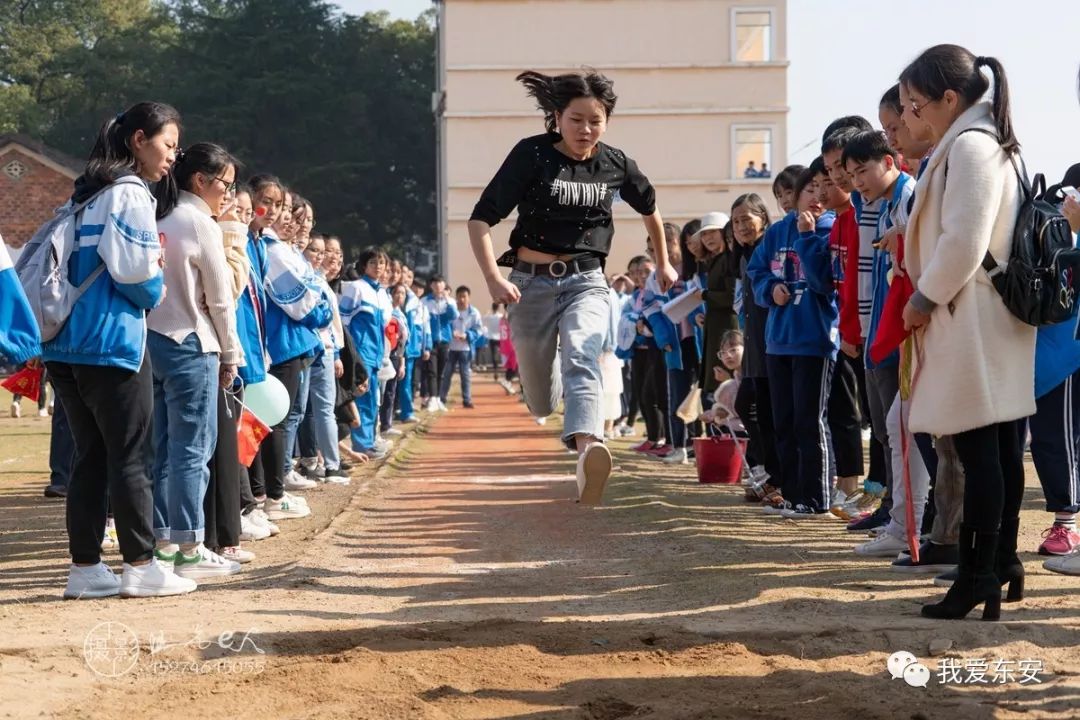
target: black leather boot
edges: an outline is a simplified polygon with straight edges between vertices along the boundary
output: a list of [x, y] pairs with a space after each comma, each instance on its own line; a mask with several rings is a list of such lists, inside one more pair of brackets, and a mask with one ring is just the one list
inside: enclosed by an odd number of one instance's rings
[[940, 603], [922, 606], [922, 616], [934, 619], [962, 619], [977, 605], [984, 604], [982, 620], [996, 620], [1000, 619], [1001, 585], [995, 572], [995, 562], [998, 548], [999, 532], [977, 532], [973, 527], [961, 525], [960, 533], [958, 577]]
[[995, 571], [998, 577], [1000, 584], [1008, 586], [1005, 602], [1015, 602], [1023, 599], [1024, 581], [1024, 567], [1017, 554], [1017, 540], [1019, 524], [1019, 517], [1002, 519], [999, 537]]

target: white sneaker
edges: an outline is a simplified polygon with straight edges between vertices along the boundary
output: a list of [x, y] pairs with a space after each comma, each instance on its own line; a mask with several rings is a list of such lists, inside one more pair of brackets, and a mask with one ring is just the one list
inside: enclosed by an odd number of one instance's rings
[[397, 428], [391, 428], [382, 433], [384, 436], [393, 437], [402, 436], [403, 432]]
[[20, 403], [12, 402], [10, 408], [10, 416], [17, 419], [21, 417], [21, 408]]
[[40, 408], [38, 412], [38, 416], [43, 418], [51, 416], [50, 415], [49, 410], [46, 408]]
[[186, 555], [182, 552], [176, 554], [174, 561], [174, 571], [180, 578], [199, 579], [231, 575], [240, 571], [240, 563], [228, 560], [210, 550], [200, 543], [192, 555]]
[[241, 516], [241, 528], [240, 539], [246, 541], [256, 541], [265, 539], [271, 536], [270, 529], [257, 523], [254, 517], [254, 513], [249, 514]]
[[424, 409], [429, 413], [433, 413], [439, 411], [439, 401], [435, 398], [430, 398]]
[[69, 571], [68, 581], [63, 595], [64, 599], [91, 599], [115, 596], [120, 593], [121, 581], [108, 566], [100, 562], [95, 566], [82, 567], [72, 564]]
[[260, 506], [250, 511], [249, 516], [253, 523], [259, 527], [263, 527], [269, 530], [271, 536], [275, 536], [279, 534], [280, 530], [276, 524], [271, 522], [265, 511]]
[[285, 492], [282, 497], [288, 499], [292, 503], [301, 506], [307, 507], [310, 505], [304, 497]]
[[810, 506], [806, 505], [800, 503], [791, 508], [785, 509], [780, 513], [782, 518], [799, 520], [802, 519], [821, 520], [828, 519], [835, 520], [836, 518], [827, 511], [819, 511]]
[[255, 553], [245, 550], [238, 546], [231, 546], [229, 547], [219, 548], [218, 555], [226, 560], [242, 564], [250, 563], [256, 557]]
[[351, 481], [350, 477], [343, 471], [339, 469], [326, 469], [323, 479], [325, 483], [340, 485], [349, 485]]
[[618, 435], [621, 437], [630, 437], [635, 435], [635, 431], [633, 427], [624, 424], [618, 427]]
[[886, 533], [887, 525], [883, 525], [870, 529], [868, 532], [868, 536], [872, 538], [877, 538]]
[[854, 548], [855, 553], [862, 556], [873, 557], [883, 557], [894, 558], [902, 551], [908, 549], [907, 542], [888, 533], [884, 533], [865, 543], [859, 545]]
[[1044, 568], [1053, 572], [1066, 575], [1080, 575], [1080, 552], [1074, 552], [1068, 555], [1053, 557], [1043, 563]]
[[436, 402], [438, 402], [438, 410], [442, 412], [448, 412], [448, 408], [446, 404], [440, 399]]
[[305, 478], [292, 469], [287, 475], [284, 481], [284, 487], [286, 491], [296, 491], [305, 490], [317, 487], [318, 483], [316, 481]]
[[133, 566], [124, 562], [119, 594], [123, 597], [131, 598], [138, 597], [160, 597], [186, 594], [195, 590], [198, 586], [194, 580], [178, 576], [171, 570], [158, 563], [156, 559], [147, 564], [139, 566]]
[[584, 504], [601, 504], [604, 490], [612, 470], [612, 458], [609, 450], [603, 443], [595, 442], [588, 445], [578, 458], [576, 476], [579, 495], [579, 503]]
[[102, 552], [118, 548], [118, 538], [114, 518], [107, 518], [106, 528], [101, 545]]
[[662, 458], [662, 461], [667, 464], [688, 464], [687, 452], [685, 448], [677, 448], [671, 452], [666, 456]]
[[541, 426], [545, 425], [547, 421], [547, 417], [535, 417], [534, 419], [537, 425]]
[[298, 505], [286, 496], [279, 500], [266, 499], [264, 508], [267, 515], [268, 519], [273, 520], [297, 519], [309, 516], [311, 512], [310, 508], [305, 505]]

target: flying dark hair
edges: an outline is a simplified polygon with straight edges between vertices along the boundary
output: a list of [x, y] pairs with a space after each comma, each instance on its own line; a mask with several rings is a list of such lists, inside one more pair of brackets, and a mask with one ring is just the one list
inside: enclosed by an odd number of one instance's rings
[[954, 91], [969, 106], [979, 101], [992, 86], [980, 69], [987, 66], [993, 76], [992, 93], [992, 112], [1000, 145], [1007, 154], [1017, 153], [1020, 146], [1013, 129], [1009, 88], [1004, 68], [996, 58], [975, 55], [965, 48], [951, 44], [942, 44], [929, 48], [904, 69], [899, 78], [900, 82], [924, 96], [930, 101], [940, 100], [948, 90]]
[[903, 107], [900, 98], [899, 83], [896, 83], [883, 94], [879, 103], [879, 107], [888, 108], [898, 115], [902, 115]]
[[679, 234], [679, 241], [682, 260], [681, 278], [686, 282], [696, 276], [697, 271], [698, 259], [690, 250], [688, 244], [690, 237], [700, 229], [702, 222], [698, 219], [694, 219], [685, 224], [682, 228]]
[[208, 179], [219, 177], [230, 165], [235, 168], [238, 164], [237, 160], [222, 147], [211, 143], [198, 143], [179, 153], [176, 161], [168, 174], [157, 183], [154, 193], [157, 200], [156, 216], [159, 220], [167, 216], [176, 208], [181, 190], [192, 192], [195, 174], [202, 174]]
[[862, 131], [851, 127], [846, 127], [835, 131], [826, 138], [822, 145], [821, 151], [822, 155], [838, 150], [842, 151], [847, 144], [854, 137]]
[[815, 177], [819, 175], [827, 176], [828, 172], [823, 157], [819, 155], [819, 156], [815, 158], [807, 168]]
[[877, 131], [865, 131], [857, 134], [847, 145], [844, 149], [841, 161], [842, 166], [846, 167], [849, 161], [857, 164], [873, 161], [879, 161], [889, 155], [896, 163], [898, 159], [897, 154], [889, 145], [884, 133]]
[[871, 130], [873, 126], [866, 118], [856, 115], [850, 115], [836, 119], [827, 126], [822, 136], [823, 145], [829, 137], [838, 130], [851, 128], [860, 131]]
[[137, 162], [131, 147], [132, 137], [140, 130], [147, 139], [157, 136], [170, 124], [182, 129], [180, 113], [169, 105], [156, 102], [140, 102], [108, 120], [101, 126], [82, 177], [84, 187], [79, 189], [81, 193], [92, 193], [111, 184], [122, 176], [135, 173]]
[[786, 167], [773, 179], [772, 190], [774, 196], [779, 196], [781, 190], [792, 189], [794, 188], [798, 178], [805, 169], [804, 165], [794, 164]]
[[543, 111], [546, 129], [551, 133], [558, 133], [556, 113], [562, 113], [573, 100], [580, 98], [595, 98], [604, 108], [606, 117], [610, 118], [615, 109], [617, 98], [613, 89], [613, 81], [594, 70], [550, 76], [533, 71], [522, 72], [515, 79], [526, 87], [528, 95], [535, 99], [539, 109]]

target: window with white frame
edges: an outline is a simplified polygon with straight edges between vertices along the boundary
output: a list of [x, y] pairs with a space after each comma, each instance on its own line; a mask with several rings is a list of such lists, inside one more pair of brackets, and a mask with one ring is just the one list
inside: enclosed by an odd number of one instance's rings
[[771, 9], [745, 8], [733, 8], [732, 13], [732, 57], [734, 62], [768, 62], [772, 60], [772, 13]]
[[772, 176], [773, 166], [771, 158], [773, 130], [770, 126], [732, 126], [732, 156], [733, 160], [732, 177], [738, 179], [768, 178]]

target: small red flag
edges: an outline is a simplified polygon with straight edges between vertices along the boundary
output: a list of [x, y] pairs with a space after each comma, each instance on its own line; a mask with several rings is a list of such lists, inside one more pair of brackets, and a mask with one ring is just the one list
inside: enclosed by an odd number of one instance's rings
[[34, 402], [38, 402], [44, 368], [40, 367], [34, 368], [26, 367], [5, 379], [0, 385], [14, 394], [23, 396]]
[[245, 467], [250, 467], [255, 458], [262, 441], [271, 433], [271, 428], [258, 419], [252, 412], [244, 408], [241, 415], [241, 420], [238, 426], [238, 451], [240, 463]]

